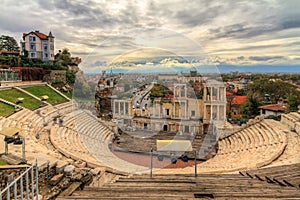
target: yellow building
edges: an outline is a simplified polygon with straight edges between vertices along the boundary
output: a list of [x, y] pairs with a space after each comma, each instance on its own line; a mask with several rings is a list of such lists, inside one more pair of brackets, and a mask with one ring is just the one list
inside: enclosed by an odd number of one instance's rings
[[[200, 99], [188, 97], [187, 91], [188, 89], [187, 83], [174, 83], [173, 92], [173, 98], [167, 100], [160, 98], [156, 98], [146, 107], [135, 107], [135, 98], [125, 100], [123, 99], [117, 99], [113, 100], [113, 118], [117, 119], [120, 127], [128, 128], [134, 130], [140, 130], [163, 131], [178, 133], [188, 133], [192, 135], [203, 132], [203, 128], [205, 125], [214, 124], [215, 121], [221, 122], [225, 122], [226, 118], [226, 89], [223, 83], [215, 80], [207, 80], [204, 84], [203, 98]], [[145, 93], [145, 99], [147, 96]]]

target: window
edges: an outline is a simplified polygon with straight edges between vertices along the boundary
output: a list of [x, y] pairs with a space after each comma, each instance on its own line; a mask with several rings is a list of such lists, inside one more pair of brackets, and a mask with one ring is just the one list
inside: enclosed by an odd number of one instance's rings
[[44, 45], [44, 50], [47, 51], [48, 47], [47, 49], [47, 45]]
[[168, 117], [169, 113], [169, 109], [166, 109], [166, 114]]
[[33, 58], [35, 58], [35, 53], [30, 53], [30, 57]]
[[35, 45], [34, 44], [30, 44], [30, 49], [34, 51], [35, 51]]
[[166, 125], [163, 125], [163, 131], [168, 131], [168, 125], [164, 124]]
[[145, 130], [148, 129], [148, 124], [146, 123], [144, 123], [144, 128]]
[[191, 112], [191, 116], [194, 117], [195, 115], [195, 111], [193, 109]]
[[36, 37], [34, 36], [29, 36], [29, 41], [31, 41], [35, 42], [36, 41]]
[[189, 126], [184, 126], [184, 132], [187, 133], [189, 132]]
[[45, 54], [45, 58], [48, 58], [48, 54], [46, 52]]
[[53, 43], [50, 47], [51, 50], [54, 50], [54, 46]]

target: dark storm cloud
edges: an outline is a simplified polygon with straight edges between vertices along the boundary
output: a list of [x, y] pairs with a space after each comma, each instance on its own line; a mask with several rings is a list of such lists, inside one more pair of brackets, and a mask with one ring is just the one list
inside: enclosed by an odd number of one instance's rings
[[282, 28], [285, 29], [300, 28], [300, 18], [298, 19], [293, 19], [282, 22]]
[[96, 4], [91, 1], [86, 1], [66, 0], [58, 0], [60, 1], [54, 0], [50, 0], [46, 1], [42, 0], [39, 0], [38, 3], [41, 9], [47, 9], [52, 10], [56, 9], [60, 11], [63, 11], [64, 13], [69, 15], [69, 17], [76, 16], [76, 17], [81, 16], [91, 16], [95, 15], [102, 14], [102, 11], [103, 10], [94, 8], [94, 7]]
[[211, 38], [238, 38], [236, 39], [245, 38], [250, 38], [255, 37], [260, 35], [264, 35], [268, 34], [277, 33], [281, 31], [300, 27], [300, 21], [288, 21], [281, 24], [270, 24], [252, 25], [246, 24], [248, 23], [242, 24], [235, 24], [214, 29], [210, 29], [209, 31], [211, 35]]
[[[235, 47], [230, 48], [230, 47], [225, 49], [223, 48], [218, 50], [223, 51], [231, 52], [242, 51], [252, 50], [267, 49], [271, 49], [273, 48], [282, 46], [282, 44], [271, 44], [269, 45], [253, 45], [249, 46], [245, 45], [244, 47], [235, 48]], [[289, 45], [291, 44], [287, 44], [285, 45]]]
[[108, 29], [117, 28], [122, 25], [123, 27], [137, 25], [141, 17], [139, 15], [136, 10], [136, 6], [132, 3], [128, 3], [124, 8], [121, 8], [117, 14], [112, 14], [107, 8], [107, 3], [103, 2], [83, 1], [64, 0], [54, 1], [45, 1], [41, 0], [39, 1], [41, 8], [46, 6], [52, 9], [54, 9], [63, 22], [68, 26], [73, 27], [93, 29], [98, 29], [96, 28], [104, 29]]
[[41, 7], [47, 6], [53, 9], [60, 15], [59, 18], [69, 26], [73, 27], [90, 28], [100, 28], [113, 27], [121, 22], [119, 18], [112, 15], [105, 9], [105, 4], [100, 4], [102, 3], [96, 4], [91, 1], [82, 2], [78, 1], [63, 0], [55, 1], [51, 1], [47, 2], [40, 0], [39, 2]]
[[[222, 60], [230, 59], [234, 55], [237, 61], [244, 62], [249, 61], [257, 62], [272, 61], [272, 59], [281, 59], [286, 61], [290, 58], [297, 58], [299, 54], [300, 30], [300, 0], [257, 0], [253, 1], [243, 0], [228, 0], [224, 1], [214, 0], [198, 0], [194, 1], [186, 0], [147, 0], [143, 1], [135, 0], [120, 1], [116, 0], [31, 0], [16, 1], [2, 0], [0, 10], [0, 33], [14, 35], [18, 41], [24, 32], [35, 30], [47, 33], [51, 30], [56, 38], [56, 48], [68, 47], [76, 55], [88, 55], [101, 48], [103, 57], [119, 52], [129, 51], [136, 47], [136, 39], [140, 33], [147, 32], [149, 28], [158, 28], [171, 30], [189, 36], [208, 47], [210, 53], [218, 55], [222, 55]], [[176, 38], [166, 38], [160, 43], [164, 43], [168, 39], [168, 44], [182, 44]], [[134, 35], [123, 33], [130, 30], [138, 28], [142, 31]], [[263, 54], [249, 58], [249, 55], [255, 55], [256, 50]], [[184, 49], [184, 44], [174, 46], [175, 51], [178, 46]], [[153, 39], [149, 33], [149, 42]], [[282, 57], [275, 57], [273, 52]]]
[[198, 10], [198, 8], [197, 7], [191, 8], [192, 10], [187, 9], [178, 11], [175, 15], [175, 18], [183, 25], [189, 27], [195, 27], [201, 25], [206, 24], [210, 22], [216, 17], [219, 15], [222, 7], [220, 6], [216, 6], [208, 8], [205, 10]]
[[[272, 34], [271, 37], [275, 36], [281, 32], [286, 30], [300, 28], [300, 12], [293, 7], [299, 7], [300, 5], [299, 1], [289, 1], [290, 3], [283, 4], [281, 5], [279, 1], [274, 1], [272, 5], [269, 1], [261, 1], [262, 5], [258, 4], [253, 4], [245, 2], [239, 7], [233, 7], [239, 14], [235, 20], [231, 21], [240, 23], [230, 23], [220, 24], [218, 27], [209, 29], [210, 37], [213, 38], [226, 38], [247, 39], [255, 37], [262, 35]], [[248, 7], [248, 9], [244, 8]]]
[[249, 59], [255, 61], [261, 61], [276, 60], [285, 59], [285, 57], [283, 56], [250, 56]]

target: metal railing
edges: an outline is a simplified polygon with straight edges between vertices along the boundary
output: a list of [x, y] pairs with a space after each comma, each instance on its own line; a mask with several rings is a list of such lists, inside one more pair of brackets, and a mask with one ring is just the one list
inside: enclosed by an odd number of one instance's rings
[[[24, 171], [19, 177], [15, 178], [14, 179], [14, 180], [7, 184], [6, 188], [2, 189], [0, 189], [0, 200], [5, 199], [9, 200], [11, 199], [15, 199], [13, 200], [19, 199], [23, 200], [24, 199], [28, 200], [30, 199], [34, 200], [34, 199], [38, 200], [38, 165], [37, 160], [35, 165], [33, 164]], [[29, 176], [30, 173], [30, 178]]]

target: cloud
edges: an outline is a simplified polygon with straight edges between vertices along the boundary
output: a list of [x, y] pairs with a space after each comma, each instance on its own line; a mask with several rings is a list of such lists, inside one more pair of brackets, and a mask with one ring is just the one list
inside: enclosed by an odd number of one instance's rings
[[277, 60], [284, 59], [284, 56], [250, 56], [249, 58], [250, 60], [259, 61], [264, 61], [273, 60]]
[[[86, 67], [88, 63], [92, 66], [98, 61], [108, 62], [120, 55], [138, 48], [147, 47], [154, 47], [163, 48], [179, 56], [188, 57], [195, 56], [194, 61], [213, 63], [235, 63], [242, 64], [278, 62], [300, 62], [295, 58], [299, 57], [300, 41], [300, 0], [269, 0], [243, 1], [228, 0], [224, 1], [214, 0], [199, 0], [195, 1], [183, 0], [147, 0], [143, 1], [133, 0], [124, 1], [112, 0], [104, 0], [100, 1], [94, 0], [30, 0], [18, 1], [2, 0], [0, 10], [0, 33], [14, 36], [18, 41], [21, 37], [23, 32], [38, 30], [47, 33], [51, 30], [56, 40], [55, 46], [56, 50], [66, 47], [76, 56], [81, 56], [87, 59], [82, 65]], [[191, 38], [194, 43], [177, 36], [181, 34]], [[205, 52], [200, 45], [210, 54], [210, 59], [206, 58]], [[164, 34], [169, 30], [174, 30], [173, 34]], [[153, 29], [162, 29], [154, 34]]]

